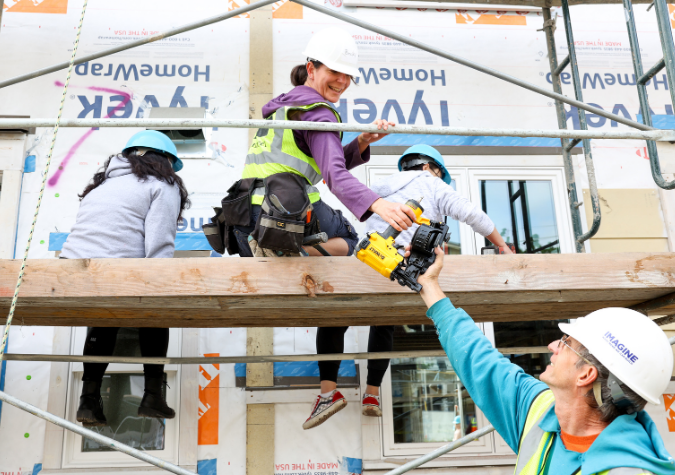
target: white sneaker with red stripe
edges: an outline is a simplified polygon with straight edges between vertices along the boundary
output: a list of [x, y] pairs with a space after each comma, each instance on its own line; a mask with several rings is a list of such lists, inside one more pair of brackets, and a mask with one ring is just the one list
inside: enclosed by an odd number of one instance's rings
[[337, 390], [333, 390], [329, 396], [324, 398], [319, 395], [316, 401], [311, 414], [308, 419], [304, 422], [302, 427], [306, 430], [316, 427], [324, 422], [333, 415], [343, 409], [347, 404], [347, 402], [343, 395]]
[[379, 396], [372, 395], [365, 393], [362, 402], [362, 413], [364, 416], [375, 417], [381, 417], [382, 415]]

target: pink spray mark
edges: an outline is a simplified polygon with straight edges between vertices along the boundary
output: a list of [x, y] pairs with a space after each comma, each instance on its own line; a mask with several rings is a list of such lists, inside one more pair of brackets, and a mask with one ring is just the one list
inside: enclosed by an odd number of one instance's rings
[[[75, 155], [80, 146], [84, 143], [95, 130], [94, 128], [91, 128], [71, 147], [66, 155], [59, 165], [58, 169], [48, 181], [48, 184], [51, 188], [57, 184], [71, 157]], [[110, 118], [111, 115], [115, 114], [117, 110], [124, 108], [131, 98], [131, 97], [127, 92], [106, 88], [92, 86], [86, 88], [93, 91], [105, 92], [122, 95], [126, 98], [118, 104], [114, 109], [107, 114], [104, 118]], [[56, 80], [55, 85], [62, 88], [65, 84]]]

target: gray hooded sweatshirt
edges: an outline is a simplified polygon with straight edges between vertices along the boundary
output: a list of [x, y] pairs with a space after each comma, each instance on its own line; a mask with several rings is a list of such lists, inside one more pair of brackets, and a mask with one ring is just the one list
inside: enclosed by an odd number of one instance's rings
[[[495, 227], [492, 221], [482, 210], [455, 191], [452, 187], [430, 173], [426, 171], [407, 171], [396, 173], [378, 181], [370, 188], [382, 198], [393, 202], [404, 203], [410, 199], [417, 200], [423, 196], [422, 206], [424, 210], [422, 216], [433, 221], [442, 222], [446, 216], [469, 225], [477, 233], [485, 237], [492, 233]], [[382, 233], [389, 225], [377, 215], [373, 214], [366, 222], [366, 230]], [[403, 246], [409, 244], [418, 226], [414, 225], [403, 232], [396, 238], [396, 245]]]
[[172, 258], [174, 253], [174, 246], [181, 200], [178, 185], [170, 185], [151, 176], [143, 181], [133, 174], [127, 161], [122, 157], [112, 157], [106, 172], [106, 180], [99, 186], [90, 192], [81, 202], [75, 224], [63, 246], [61, 256], [68, 259], [90, 258]]

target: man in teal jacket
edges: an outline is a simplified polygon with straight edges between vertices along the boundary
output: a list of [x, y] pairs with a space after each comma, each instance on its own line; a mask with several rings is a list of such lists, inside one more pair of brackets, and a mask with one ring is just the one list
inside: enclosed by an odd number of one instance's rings
[[668, 453], [653, 421], [643, 409], [647, 402], [658, 404], [672, 374], [673, 358], [667, 336], [648, 318], [631, 310], [620, 308], [601, 309], [572, 323], [559, 325], [565, 337], [548, 345], [553, 355], [540, 381], [528, 375], [496, 350], [465, 311], [455, 308], [439, 287], [438, 277], [443, 265], [443, 253], [437, 248], [437, 261], [418, 281], [424, 286], [421, 295], [429, 308], [427, 316], [434, 321], [442, 345], [454, 369], [473, 399], [506, 442], [518, 455], [515, 475], [587, 475], [600, 473], [604, 475], [675, 474], [675, 461]]

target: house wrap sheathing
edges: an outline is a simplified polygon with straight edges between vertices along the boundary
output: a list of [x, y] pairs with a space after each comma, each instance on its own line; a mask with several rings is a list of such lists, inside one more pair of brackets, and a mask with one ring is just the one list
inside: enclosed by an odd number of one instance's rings
[[[381, 117], [400, 124], [493, 128], [557, 128], [554, 103], [550, 99], [292, 3], [277, 1], [266, 13], [273, 16], [266, 34], [250, 36], [254, 12], [75, 67], [65, 101], [63, 118], [148, 118], [152, 108], [204, 107], [206, 118], [231, 119], [259, 118], [264, 99], [289, 91], [291, 68], [305, 60], [301, 52], [314, 33], [331, 25], [350, 31], [359, 45], [361, 79], [347, 90], [336, 107], [346, 124], [367, 124]], [[359, 400], [365, 388], [365, 361], [342, 363], [348, 408], [315, 430], [301, 430], [318, 390], [305, 388], [319, 380], [316, 363], [273, 366], [277, 390], [259, 391], [244, 387], [245, 365], [167, 366], [169, 403], [180, 413], [160, 431], [144, 427], [142, 433], [156, 438], [151, 441], [130, 434], [127, 443], [158, 448], [158, 456], [204, 474], [245, 475], [252, 459], [273, 460], [275, 475], [331, 475], [383, 471], [452, 440], [450, 406], [424, 417], [429, 439], [402, 443], [394, 433], [392, 384], [388, 375], [383, 386], [383, 419], [361, 417]], [[351, 7], [340, 0], [327, 0], [322, 4], [547, 88], [552, 88], [542, 14], [535, 7], [504, 11], [448, 6], [394, 8], [395, 1], [378, 8]], [[480, 179], [551, 180], [560, 252], [574, 252], [569, 212], [565, 200], [559, 139], [393, 135], [377, 143], [370, 163], [351, 172], [366, 184], [395, 171], [397, 156], [407, 146], [421, 142], [440, 147], [460, 192], [480, 203], [475, 193]], [[673, 251], [674, 200], [653, 184], [644, 141], [595, 140], [592, 148], [603, 210], [603, 228], [587, 245], [587, 252]], [[81, 191], [110, 155], [120, 152], [134, 128], [62, 128], [59, 133], [29, 258], [54, 258], [75, 220]], [[585, 102], [630, 119], [641, 120], [622, 5], [573, 6], [572, 16]], [[120, 454], [83, 448], [83, 440], [5, 404], [0, 413], [0, 474], [120, 472], [139, 473], [148, 466]], [[5, 0], [0, 30], [0, 80], [69, 60], [82, 5], [81, 0]], [[240, 178], [250, 138], [248, 129], [207, 129], [201, 158], [186, 159], [182, 173], [193, 204], [178, 227], [177, 249], [184, 257], [223, 258], [206, 248], [200, 232], [231, 184]], [[247, 0], [89, 1], [77, 55], [88, 54], [236, 8]], [[82, 364], [4, 362], [0, 390], [74, 421]], [[38, 128], [25, 136], [14, 254], [5, 258], [21, 258], [31, 224], [53, 129]], [[66, 70], [0, 89], [0, 116], [51, 118], [57, 116]], [[495, 432], [420, 470], [504, 474], [512, 472], [515, 456]], [[247, 328], [200, 330], [172, 329], [169, 356], [246, 355]], [[24, 327], [16, 320], [10, 334], [9, 353], [81, 353], [86, 328]], [[315, 353], [315, 328], [274, 328], [273, 354]], [[648, 67], [662, 57], [655, 18], [645, 5], [634, 6], [644, 63]], [[657, 127], [675, 128], [667, 81], [663, 70], [647, 85]], [[648, 407], [671, 453], [675, 453], [675, 383], [660, 405]], [[352, 328], [346, 333], [345, 352], [367, 351], [368, 328]], [[461, 253], [475, 254], [483, 243], [465, 225], [458, 226]], [[586, 200], [588, 183], [581, 153], [574, 155], [579, 200]], [[347, 216], [362, 235], [367, 229], [321, 184], [322, 198]], [[588, 113], [589, 129], [617, 130], [626, 127]], [[555, 33], [559, 59], [568, 54], [561, 21]], [[109, 374], [138, 373], [138, 366], [112, 365]], [[575, 110], [568, 107], [567, 128], [580, 128]], [[259, 71], [256, 100], [250, 97], [252, 70]], [[562, 75], [564, 94], [573, 95], [569, 72]], [[131, 397], [138, 392], [138, 378], [129, 378]], [[480, 324], [494, 343], [494, 329]], [[478, 410], [477, 426], [488, 423]], [[259, 64], [271, 52], [272, 64]], [[357, 134], [346, 133], [345, 144]]]

